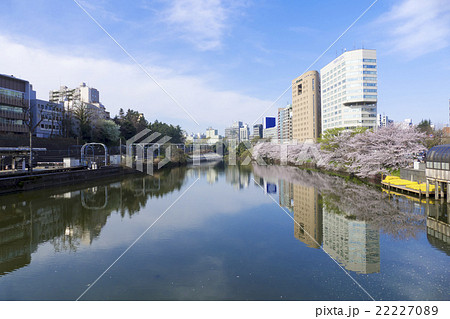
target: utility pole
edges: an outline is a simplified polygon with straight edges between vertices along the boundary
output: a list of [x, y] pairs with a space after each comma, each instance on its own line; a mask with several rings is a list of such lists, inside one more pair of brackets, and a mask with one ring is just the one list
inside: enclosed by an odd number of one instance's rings
[[[28, 120], [26, 123], [28, 127], [29, 135], [29, 166], [28, 170], [30, 174], [32, 173], [33, 169], [33, 158], [32, 141], [32, 137], [33, 133], [43, 120], [44, 119], [42, 115], [42, 108], [39, 113], [40, 114], [40, 118], [34, 126], [33, 123], [33, 113], [31, 109], [30, 92], [29, 94], [27, 116], [28, 114]], [[36, 113], [37, 115], [37, 111], [36, 109]]]

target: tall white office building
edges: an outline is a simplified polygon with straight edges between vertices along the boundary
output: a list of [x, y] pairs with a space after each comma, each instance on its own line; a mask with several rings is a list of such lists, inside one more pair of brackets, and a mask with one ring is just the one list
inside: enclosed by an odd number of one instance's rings
[[338, 128], [352, 129], [358, 127], [366, 127], [374, 129], [377, 127], [377, 71], [376, 50], [366, 49], [360, 49], [345, 52], [321, 69], [321, 95], [322, 133], [329, 129]]

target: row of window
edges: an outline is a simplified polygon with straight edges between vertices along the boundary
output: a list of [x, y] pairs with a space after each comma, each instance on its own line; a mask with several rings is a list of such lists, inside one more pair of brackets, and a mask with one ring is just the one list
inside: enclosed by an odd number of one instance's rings
[[445, 162], [433, 162], [429, 161], [426, 163], [426, 167], [431, 169], [435, 169], [450, 170], [450, 164]]
[[19, 120], [3, 118], [0, 118], [0, 123], [7, 124], [20, 125], [24, 125], [23, 120]]
[[22, 92], [12, 90], [4, 88], [0, 88], [0, 94], [1, 94], [13, 97], [20, 98], [24, 99], [24, 93]]
[[364, 99], [377, 99], [377, 96], [375, 95], [354, 95], [356, 96], [351, 96], [347, 97], [347, 100]]
[[346, 92], [347, 94], [354, 93], [377, 93], [377, 89], [354, 89], [352, 90], [347, 90]]
[[0, 105], [0, 110], [7, 111], [9, 111], [21, 114], [22, 113], [24, 113], [24, 109], [19, 107], [10, 106], [4, 105]]
[[362, 81], [360, 80], [367, 81], [377, 81], [377, 78], [375, 77], [357, 77], [355, 78], [348, 78], [347, 81]]
[[51, 129], [53, 128], [55, 130], [59, 130], [59, 126], [58, 125], [42, 124], [39, 126], [43, 129]]
[[56, 116], [49, 114], [42, 114], [41, 117], [42, 118], [47, 120], [60, 121], [62, 120], [62, 117], [60, 116]]
[[44, 109], [46, 110], [50, 110], [62, 112], [62, 107], [58, 107], [55, 105], [50, 105], [46, 104], [48, 105], [40, 105], [40, 107], [43, 111]]

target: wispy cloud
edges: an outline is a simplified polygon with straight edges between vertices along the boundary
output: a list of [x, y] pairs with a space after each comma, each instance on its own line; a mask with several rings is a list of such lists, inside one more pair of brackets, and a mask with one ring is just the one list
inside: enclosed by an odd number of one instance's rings
[[168, 8], [163, 13], [164, 21], [169, 24], [178, 35], [183, 39], [193, 44], [198, 49], [203, 51], [220, 49], [222, 46], [222, 41], [226, 31], [229, 27], [229, 21], [235, 9], [235, 4], [221, 0], [172, 0]]
[[446, 0], [404, 0], [399, 4], [393, 6], [391, 10], [381, 17], [376, 24], [384, 25], [387, 29], [389, 45], [392, 47], [392, 51], [401, 53], [410, 58], [415, 58], [450, 46], [450, 1]]

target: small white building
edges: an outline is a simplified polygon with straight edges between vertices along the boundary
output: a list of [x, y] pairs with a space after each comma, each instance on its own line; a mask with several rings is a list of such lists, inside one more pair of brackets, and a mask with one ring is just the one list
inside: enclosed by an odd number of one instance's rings
[[248, 141], [250, 136], [250, 130], [248, 124], [243, 124], [241, 128], [239, 130], [239, 138], [241, 142], [244, 141]]
[[206, 135], [207, 143], [210, 144], [214, 144], [220, 141], [221, 140], [221, 136], [218, 134], [218, 130], [211, 127], [209, 127], [206, 131]]
[[388, 116], [383, 114], [377, 114], [377, 126], [380, 127], [386, 127], [392, 124], [393, 124], [394, 121], [388, 118]]

